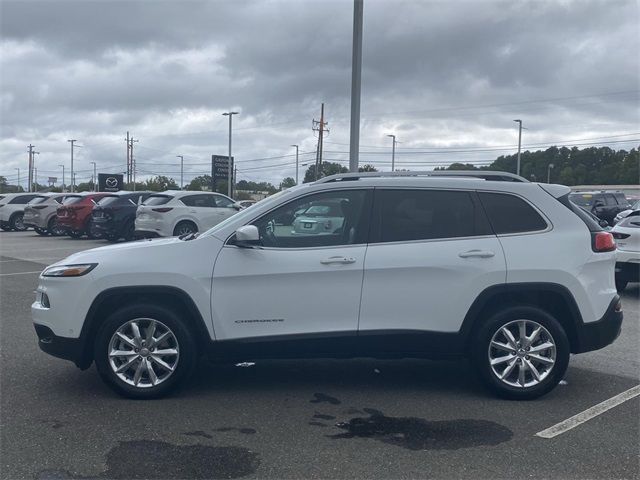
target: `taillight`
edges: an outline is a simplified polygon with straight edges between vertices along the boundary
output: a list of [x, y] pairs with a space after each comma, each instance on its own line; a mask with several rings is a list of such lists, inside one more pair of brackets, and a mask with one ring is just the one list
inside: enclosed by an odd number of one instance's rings
[[165, 213], [170, 211], [174, 208], [170, 207], [164, 207], [160, 208], [152, 208], [152, 211], [161, 213]]
[[611, 232], [614, 238], [617, 239], [625, 239], [631, 236], [628, 234], [617, 232]]
[[593, 232], [592, 235], [592, 248], [594, 252], [608, 252], [616, 250], [616, 244], [614, 238], [612, 234], [608, 232]]

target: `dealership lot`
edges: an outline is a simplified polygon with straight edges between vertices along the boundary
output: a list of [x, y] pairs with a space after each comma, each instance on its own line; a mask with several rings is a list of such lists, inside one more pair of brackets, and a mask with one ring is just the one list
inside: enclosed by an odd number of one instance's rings
[[344, 478], [487, 477], [635, 478], [639, 477], [640, 397], [636, 397], [548, 440], [535, 434], [639, 385], [640, 288], [632, 283], [623, 294], [625, 317], [621, 338], [603, 350], [572, 357], [565, 383], [550, 394], [533, 402], [512, 402], [495, 399], [478, 384], [466, 362], [434, 362], [419, 360], [386, 361], [363, 359], [344, 361], [267, 361], [244, 367], [200, 364], [199, 374], [179, 394], [166, 399], [145, 402], [125, 400], [115, 395], [100, 381], [94, 368], [82, 373], [74, 365], [39, 352], [29, 313], [38, 274], [45, 266], [76, 251], [107, 244], [103, 241], [43, 237], [31, 232], [0, 232], [1, 451], [0, 466], [3, 478], [235, 478], [246, 477], [295, 478]]

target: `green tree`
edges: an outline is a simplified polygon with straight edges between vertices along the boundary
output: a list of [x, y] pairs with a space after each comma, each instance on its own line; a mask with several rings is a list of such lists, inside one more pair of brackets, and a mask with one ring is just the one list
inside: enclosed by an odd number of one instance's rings
[[373, 166], [369, 164], [365, 164], [365, 165], [359, 167], [358, 171], [361, 172], [377, 172], [378, 170]]
[[290, 188], [296, 185], [295, 179], [291, 177], [287, 177], [282, 180], [279, 187], [281, 191], [285, 189]]
[[166, 176], [159, 175], [152, 178], [146, 180], [143, 189], [146, 190], [153, 191], [180, 190], [174, 179]]
[[[347, 168], [338, 163], [324, 161], [326, 162], [323, 162], [320, 170], [318, 178], [324, 177], [336, 174], [349, 172]], [[305, 173], [303, 183], [307, 183], [315, 181], [315, 163], [314, 165], [310, 165]]]
[[192, 179], [192, 181], [187, 185], [185, 189], [187, 190], [200, 191], [211, 188], [211, 175], [201, 175], [203, 176], [198, 176]]

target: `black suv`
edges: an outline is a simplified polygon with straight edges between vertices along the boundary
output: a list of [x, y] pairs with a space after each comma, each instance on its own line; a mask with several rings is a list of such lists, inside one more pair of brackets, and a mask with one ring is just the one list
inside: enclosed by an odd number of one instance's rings
[[153, 193], [151, 192], [131, 192], [120, 194], [107, 196], [101, 199], [93, 209], [92, 214], [92, 222], [91, 227], [92, 231], [97, 237], [101, 236], [111, 242], [115, 242], [122, 238], [128, 241], [134, 239], [135, 221], [137, 207]]
[[597, 217], [608, 222], [609, 225], [613, 225], [615, 216], [620, 212], [630, 208], [630, 204], [623, 192], [615, 191], [592, 191], [588, 192], [578, 192], [570, 194], [570, 200], [574, 203], [593, 213]]

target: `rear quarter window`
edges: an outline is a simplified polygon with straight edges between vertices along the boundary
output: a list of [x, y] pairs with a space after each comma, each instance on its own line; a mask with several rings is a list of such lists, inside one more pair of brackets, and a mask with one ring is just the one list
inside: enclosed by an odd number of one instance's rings
[[533, 207], [521, 198], [511, 194], [479, 192], [478, 193], [489, 220], [496, 234], [507, 234], [533, 232], [543, 230], [548, 227], [547, 223]]

